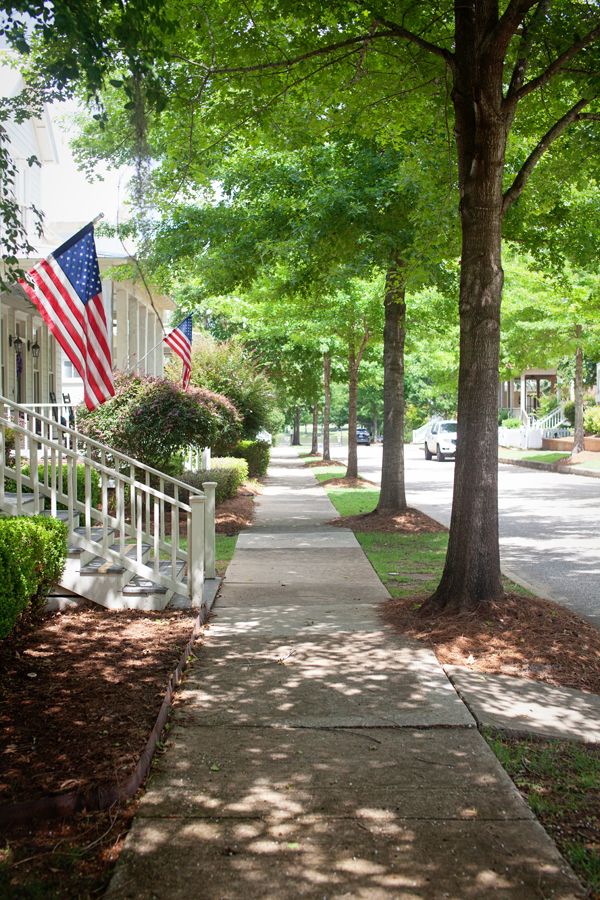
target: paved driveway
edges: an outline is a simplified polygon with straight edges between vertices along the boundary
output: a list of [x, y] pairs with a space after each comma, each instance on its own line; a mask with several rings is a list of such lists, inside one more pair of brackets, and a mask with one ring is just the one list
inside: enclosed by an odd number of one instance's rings
[[[593, 621], [600, 628], [600, 479], [552, 473], [506, 465], [499, 468], [499, 499], [502, 570], [539, 594], [561, 603]], [[421, 447], [407, 445], [406, 449], [406, 478], [408, 502], [445, 524], [449, 525], [454, 466], [453, 462], [426, 461]], [[381, 459], [381, 446], [359, 447], [359, 470], [362, 475], [375, 481], [380, 481]], [[346, 448], [332, 447], [332, 455], [342, 459]]]

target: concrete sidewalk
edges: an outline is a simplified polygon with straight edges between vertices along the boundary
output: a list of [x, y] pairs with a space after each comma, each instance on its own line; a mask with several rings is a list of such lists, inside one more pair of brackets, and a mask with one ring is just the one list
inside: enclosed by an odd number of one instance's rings
[[584, 896], [582, 889], [475, 728], [474, 721], [431, 652], [418, 643], [400, 638], [380, 622], [377, 606], [388, 597], [352, 533], [325, 524], [337, 514], [312, 475], [287, 447], [276, 449], [266, 490], [259, 501], [255, 528], [241, 535], [211, 624], [197, 652], [197, 660], [180, 694], [169, 745], [148, 785], [107, 895], [114, 898], [403, 898], [568, 898]]

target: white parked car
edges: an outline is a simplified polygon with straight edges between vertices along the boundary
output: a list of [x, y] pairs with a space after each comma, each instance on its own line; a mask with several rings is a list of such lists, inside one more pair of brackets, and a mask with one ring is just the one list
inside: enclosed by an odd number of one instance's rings
[[435, 454], [438, 461], [442, 461], [448, 457], [455, 457], [456, 453], [457, 422], [452, 420], [439, 420], [431, 423], [431, 424], [425, 435], [424, 442], [425, 459], [431, 460]]

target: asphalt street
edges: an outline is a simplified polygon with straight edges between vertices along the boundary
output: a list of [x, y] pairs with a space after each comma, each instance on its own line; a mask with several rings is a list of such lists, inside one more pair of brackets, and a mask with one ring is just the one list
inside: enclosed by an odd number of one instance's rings
[[[598, 517], [600, 506], [600, 479], [554, 473], [501, 464], [499, 468], [499, 506], [501, 555], [503, 572], [539, 595], [563, 604], [600, 626], [600, 531]], [[406, 445], [406, 486], [409, 505], [417, 507], [445, 525], [450, 524], [454, 461], [426, 461], [421, 446]], [[380, 481], [382, 447], [358, 447], [360, 474], [376, 482]], [[346, 448], [332, 443], [332, 457], [345, 460]]]

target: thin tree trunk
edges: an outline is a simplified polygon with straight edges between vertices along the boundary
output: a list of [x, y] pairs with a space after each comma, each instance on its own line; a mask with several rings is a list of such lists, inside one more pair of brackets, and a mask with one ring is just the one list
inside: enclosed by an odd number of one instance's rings
[[300, 431], [300, 407], [296, 406], [294, 414], [294, 420], [291, 443], [292, 446], [301, 446]]
[[386, 275], [386, 288], [384, 302], [385, 319], [384, 326], [384, 438], [382, 454], [381, 486], [377, 512], [398, 513], [405, 511], [407, 507], [405, 489], [404, 456], [404, 354], [405, 332], [405, 280], [403, 263], [396, 258], [390, 266]]
[[372, 436], [373, 442], [376, 442], [379, 430], [378, 425], [378, 418], [375, 412], [372, 417], [372, 421], [371, 425], [372, 431]]
[[325, 354], [323, 358], [324, 405], [323, 408], [323, 460], [327, 462], [331, 461], [330, 450], [330, 420], [331, 398], [331, 359], [329, 354]]
[[318, 404], [314, 403], [312, 410], [313, 414], [312, 427], [312, 432], [311, 455], [318, 455]]
[[574, 399], [575, 407], [574, 436], [574, 442], [572, 452], [573, 456], [584, 451], [584, 444], [583, 409], [583, 354], [581, 341], [582, 333], [582, 327], [579, 323], [575, 328], [576, 340], [577, 342], [576, 349], [575, 382], [575, 395]]
[[358, 478], [358, 457], [356, 441], [356, 408], [358, 397], [358, 373], [365, 349], [369, 341], [369, 329], [365, 327], [358, 351], [353, 342], [349, 345], [348, 354], [348, 465], [345, 478]]
[[349, 391], [348, 395], [349, 403], [348, 430], [348, 453], [347, 470], [345, 474], [346, 478], [358, 478], [357, 457], [357, 442], [356, 438], [357, 416], [358, 369], [355, 347], [351, 346], [349, 351], [348, 364]]
[[501, 297], [503, 282], [501, 259], [501, 233], [503, 210], [502, 184], [507, 134], [514, 110], [504, 106], [502, 98], [503, 54], [494, 48], [481, 50], [490, 6], [468, 3], [456, 6], [456, 63], [453, 92], [459, 173], [462, 244], [460, 295], [460, 355], [458, 401], [458, 434], [452, 510], [448, 550], [440, 585], [423, 607], [423, 612], [448, 611], [459, 612], [480, 609], [503, 595], [500, 570], [497, 485], [498, 471], [497, 409]]

